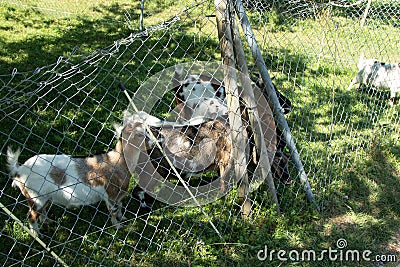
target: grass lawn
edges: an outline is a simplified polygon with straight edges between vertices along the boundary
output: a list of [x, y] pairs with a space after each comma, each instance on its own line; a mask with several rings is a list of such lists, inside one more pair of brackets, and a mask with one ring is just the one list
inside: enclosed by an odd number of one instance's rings
[[[104, 203], [84, 208], [66, 209], [53, 205], [42, 228], [42, 240], [65, 261], [73, 266], [89, 265], [178, 266], [378, 266], [379, 262], [333, 260], [326, 256], [320, 261], [294, 260], [298, 252], [314, 250], [318, 253], [329, 249], [371, 251], [371, 261], [378, 255], [395, 255], [398, 262], [387, 262], [384, 266], [397, 266], [400, 262], [400, 105], [391, 107], [388, 103], [389, 92], [368, 88], [345, 90], [356, 73], [356, 66], [360, 53], [389, 62], [399, 62], [400, 34], [398, 21], [400, 6], [394, 1], [380, 1], [371, 7], [371, 17], [363, 28], [359, 28], [359, 15], [352, 13], [355, 9], [320, 9], [304, 18], [280, 12], [260, 13], [251, 10], [249, 14], [271, 75], [280, 91], [292, 101], [293, 109], [287, 118], [321, 212], [316, 212], [307, 201], [295, 169], [289, 166], [295, 183], [286, 187], [276, 181], [282, 212], [277, 215], [266, 193], [265, 184], [252, 194], [254, 214], [249, 220], [242, 220], [235, 189], [223, 198], [202, 208], [223, 236], [222, 240], [215, 232], [199, 208], [178, 208], [155, 202], [151, 211], [141, 209], [132, 197], [125, 198], [127, 227], [117, 231], [113, 229]], [[7, 174], [5, 153], [8, 146], [23, 148], [20, 163], [37, 153], [63, 153], [75, 155], [89, 155], [115, 146], [111, 123], [120, 119], [129, 102], [117, 87], [121, 80], [132, 94], [148, 77], [179, 62], [200, 61], [220, 61], [220, 55], [212, 1], [180, 13], [190, 2], [164, 1], [146, 1], [144, 26], [153, 26], [179, 13], [179, 20], [169, 26], [139, 37], [130, 34], [138, 32], [140, 2], [91, 0], [85, 2], [69, 1], [5, 1], [0, 6], [0, 201], [26, 224], [26, 202], [12, 186]], [[0, 264], [8, 266], [13, 264], [44, 265], [54, 264], [55, 260], [14, 221], [0, 210]], [[277, 253], [280, 249], [292, 253], [293, 259], [280, 261]], [[390, 9], [394, 14], [387, 19], [379, 13]], [[272, 259], [261, 261], [256, 256], [273, 254]], [[156, 114], [165, 111], [165, 103], [156, 108]], [[338, 240], [347, 242], [345, 247]]]

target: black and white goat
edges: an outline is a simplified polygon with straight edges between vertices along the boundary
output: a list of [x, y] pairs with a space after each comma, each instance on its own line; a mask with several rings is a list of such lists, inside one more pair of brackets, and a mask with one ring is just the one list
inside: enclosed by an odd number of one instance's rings
[[362, 85], [373, 86], [377, 88], [390, 90], [390, 104], [393, 106], [396, 95], [396, 93], [400, 92], [400, 63], [390, 64], [379, 61], [375, 59], [364, 59], [362, 54], [358, 63], [358, 72], [349, 85], [348, 90], [354, 85], [358, 83], [360, 88]]
[[126, 164], [123, 153], [123, 146], [120, 136], [122, 128], [115, 126], [118, 137], [118, 140], [115, 148], [107, 153], [86, 157], [75, 157], [67, 155], [41, 154], [31, 157], [23, 164], [19, 166], [18, 159], [21, 150], [13, 151], [9, 148], [7, 152], [8, 167], [13, 181], [12, 186], [18, 188], [27, 200], [30, 208], [29, 213], [29, 221], [31, 230], [35, 235], [39, 234], [39, 230], [37, 221], [45, 211], [46, 206], [51, 202], [66, 207], [88, 205], [104, 200], [111, 215], [111, 220], [117, 229], [121, 227], [120, 221], [125, 219], [122, 214], [121, 208], [122, 204], [121, 201], [127, 194], [130, 177], [131, 176]]
[[183, 68], [180, 64], [175, 67], [175, 74], [173, 80], [173, 87], [175, 91], [175, 98], [180, 118], [186, 120], [200, 116], [210, 119], [215, 119], [218, 117], [226, 115], [228, 112], [225, 96], [225, 90], [222, 82], [215, 78], [204, 75], [188, 75], [187, 77], [183, 77]]

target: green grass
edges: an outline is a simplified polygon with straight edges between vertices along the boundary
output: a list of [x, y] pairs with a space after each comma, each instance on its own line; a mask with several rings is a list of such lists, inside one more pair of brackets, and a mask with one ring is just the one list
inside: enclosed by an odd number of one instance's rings
[[[267, 14], [250, 13], [256, 34], [275, 84], [292, 102], [294, 109], [287, 117], [312, 187], [322, 211], [318, 214], [309, 204], [299, 183], [296, 170], [290, 166], [295, 183], [287, 188], [277, 183], [282, 213], [276, 213], [267, 195], [265, 185], [252, 194], [254, 215], [248, 220], [242, 220], [235, 189], [222, 199], [203, 208], [225, 238], [220, 240], [199, 208], [175, 208], [156, 202], [151, 214], [138, 209], [138, 203], [128, 197], [124, 202], [127, 208], [128, 227], [118, 231], [112, 228], [104, 202], [92, 207], [65, 209], [52, 205], [47, 222], [42, 225], [43, 241], [72, 266], [90, 265], [177, 266], [295, 266], [372, 266], [374, 263], [329, 261], [326, 257], [323, 262], [281, 262], [275, 257], [273, 262], [257, 260], [257, 253], [267, 246], [269, 250], [322, 250], [336, 247], [336, 240], [346, 238], [349, 249], [371, 250], [374, 254], [398, 254], [400, 250], [400, 159], [399, 141], [400, 137], [399, 106], [390, 107], [387, 101], [389, 93], [368, 89], [346, 91], [347, 86], [355, 73], [359, 53], [363, 48], [365, 55], [393, 62], [398, 56], [400, 31], [393, 18], [386, 21], [381, 17], [369, 20], [365, 28], [359, 30], [357, 17], [352, 13], [323, 11], [307, 18], [285, 17], [275, 13]], [[180, 15], [180, 21], [167, 30], [161, 30], [125, 43], [119, 43], [118, 50], [114, 49], [117, 40], [123, 40], [138, 29], [139, 2], [122, 1], [75, 1], [22, 1], [25, 6], [2, 2], [0, 6], [0, 149], [0, 201], [26, 224], [26, 202], [10, 184], [5, 166], [6, 146], [23, 147], [20, 163], [37, 153], [64, 153], [76, 155], [88, 155], [111, 148], [115, 144], [111, 123], [120, 119], [129, 102], [117, 87], [121, 80], [132, 94], [149, 77], [166, 67], [193, 60], [220, 61], [214, 18], [203, 16], [213, 14], [212, 3], [207, 3]], [[54, 265], [54, 259], [47, 253], [15, 222], [0, 211], [2, 240], [0, 247], [0, 264], [10, 265], [22, 261], [29, 265]], [[155, 25], [182, 10], [187, 3], [179, 4], [174, 1], [146, 1], [145, 26]], [[166, 104], [172, 101], [167, 95], [154, 110], [155, 114], [166, 115]], [[15, 67], [19, 70], [14, 76], [9, 75]], [[388, 36], [394, 39], [385, 43]]]

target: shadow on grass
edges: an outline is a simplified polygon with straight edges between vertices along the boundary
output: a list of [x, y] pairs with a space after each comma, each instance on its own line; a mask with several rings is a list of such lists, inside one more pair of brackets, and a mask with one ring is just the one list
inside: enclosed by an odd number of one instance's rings
[[[21, 8], [17, 6], [5, 5], [2, 19], [6, 24], [0, 29], [6, 31], [17, 30], [22, 30], [15, 25], [22, 25], [24, 29], [31, 30], [34, 34], [37, 30], [37, 35], [27, 34], [28, 38], [24, 40], [7, 41], [0, 45], [1, 48], [0, 55], [5, 58], [12, 58], [11, 62], [0, 61], [0, 74], [10, 74], [15, 67], [20, 71], [30, 71], [40, 67], [49, 65], [56, 61], [58, 57], [62, 56], [67, 57], [78, 50], [81, 54], [86, 55], [97, 49], [107, 47], [113, 40], [117, 40], [127, 36], [133, 31], [138, 31], [139, 25], [139, 5], [114, 3], [110, 5], [101, 5], [92, 9], [97, 13], [93, 17], [80, 15], [74, 17], [54, 18], [39, 9], [29, 8]], [[150, 11], [151, 15], [155, 16], [165, 8], [173, 4], [170, 0], [158, 4], [157, 9], [146, 12], [146, 17]], [[129, 9], [129, 22], [124, 19]]]
[[[395, 156], [390, 155], [390, 149], [393, 144], [384, 140], [380, 140], [382, 134], [378, 134], [370, 140], [369, 147], [364, 148], [367, 154], [366, 160], [359, 159], [353, 169], [346, 170], [343, 180], [344, 185], [341, 193], [349, 197], [343, 201], [342, 207], [348, 212], [343, 215], [335, 217], [336, 231], [339, 235], [342, 231], [344, 236], [349, 236], [349, 240], [360, 249], [369, 249], [376, 253], [386, 253], [398, 255], [400, 252], [398, 240], [393, 239], [399, 231], [400, 219], [400, 206], [398, 200], [400, 184], [399, 175], [399, 163]], [[397, 242], [397, 250], [391, 244]]]

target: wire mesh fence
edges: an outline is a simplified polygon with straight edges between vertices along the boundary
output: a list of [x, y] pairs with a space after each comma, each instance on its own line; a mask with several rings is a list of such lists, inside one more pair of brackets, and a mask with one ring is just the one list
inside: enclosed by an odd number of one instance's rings
[[[209, 1], [193, 2], [184, 7], [172, 6], [173, 14], [167, 18], [158, 17], [157, 12], [172, 5], [162, 2], [145, 1], [144, 30], [137, 32], [140, 3], [91, 1], [66, 11], [59, 2], [3, 1], [6, 5], [67, 18], [105, 14], [98, 27], [122, 23], [131, 33], [89, 53], [78, 48], [53, 63], [26, 71], [15, 70], [0, 75], [0, 146], [1, 258], [1, 265], [156, 265], [206, 265], [257, 264], [258, 246], [270, 241], [268, 225], [272, 225], [277, 215], [276, 207], [289, 215], [315, 212], [304, 185], [302, 173], [297, 167], [293, 150], [288, 147], [284, 130], [278, 122], [268, 92], [268, 83], [261, 74], [244, 35], [246, 30], [240, 30], [256, 107], [250, 106], [246, 99], [244, 82], [239, 80], [236, 95], [230, 90], [222, 57], [215, 4]], [[400, 5], [395, 1], [260, 1], [243, 2], [257, 42], [276, 90], [281, 112], [287, 121], [317, 205], [321, 211], [333, 209], [344, 193], [337, 190], [340, 181], [358, 172], [357, 164], [367, 158], [370, 147], [382, 142], [393, 147], [393, 154], [398, 158], [399, 106], [389, 91], [399, 91], [400, 71], [392, 86], [375, 86], [370, 72], [364, 85], [347, 89], [364, 61], [359, 57], [374, 58], [373, 64], [383, 66], [379, 61], [393, 63], [398, 59]], [[258, 113], [267, 153], [263, 154], [257, 144], [257, 131], [250, 119], [255, 109]], [[260, 155], [265, 155], [271, 167], [272, 185], [259, 165], [266, 160]], [[235, 149], [243, 140], [243, 161], [239, 162]], [[243, 205], [248, 197], [251, 213], [243, 219]], [[249, 234], [254, 224], [260, 232], [256, 235]], [[242, 126], [238, 132], [232, 127], [236, 123]], [[47, 212], [40, 207], [48, 200]], [[236, 100], [238, 110], [232, 108]], [[276, 192], [277, 202], [271, 197]], [[244, 72], [232, 71], [239, 76]], [[246, 170], [239, 175], [241, 166]]]

